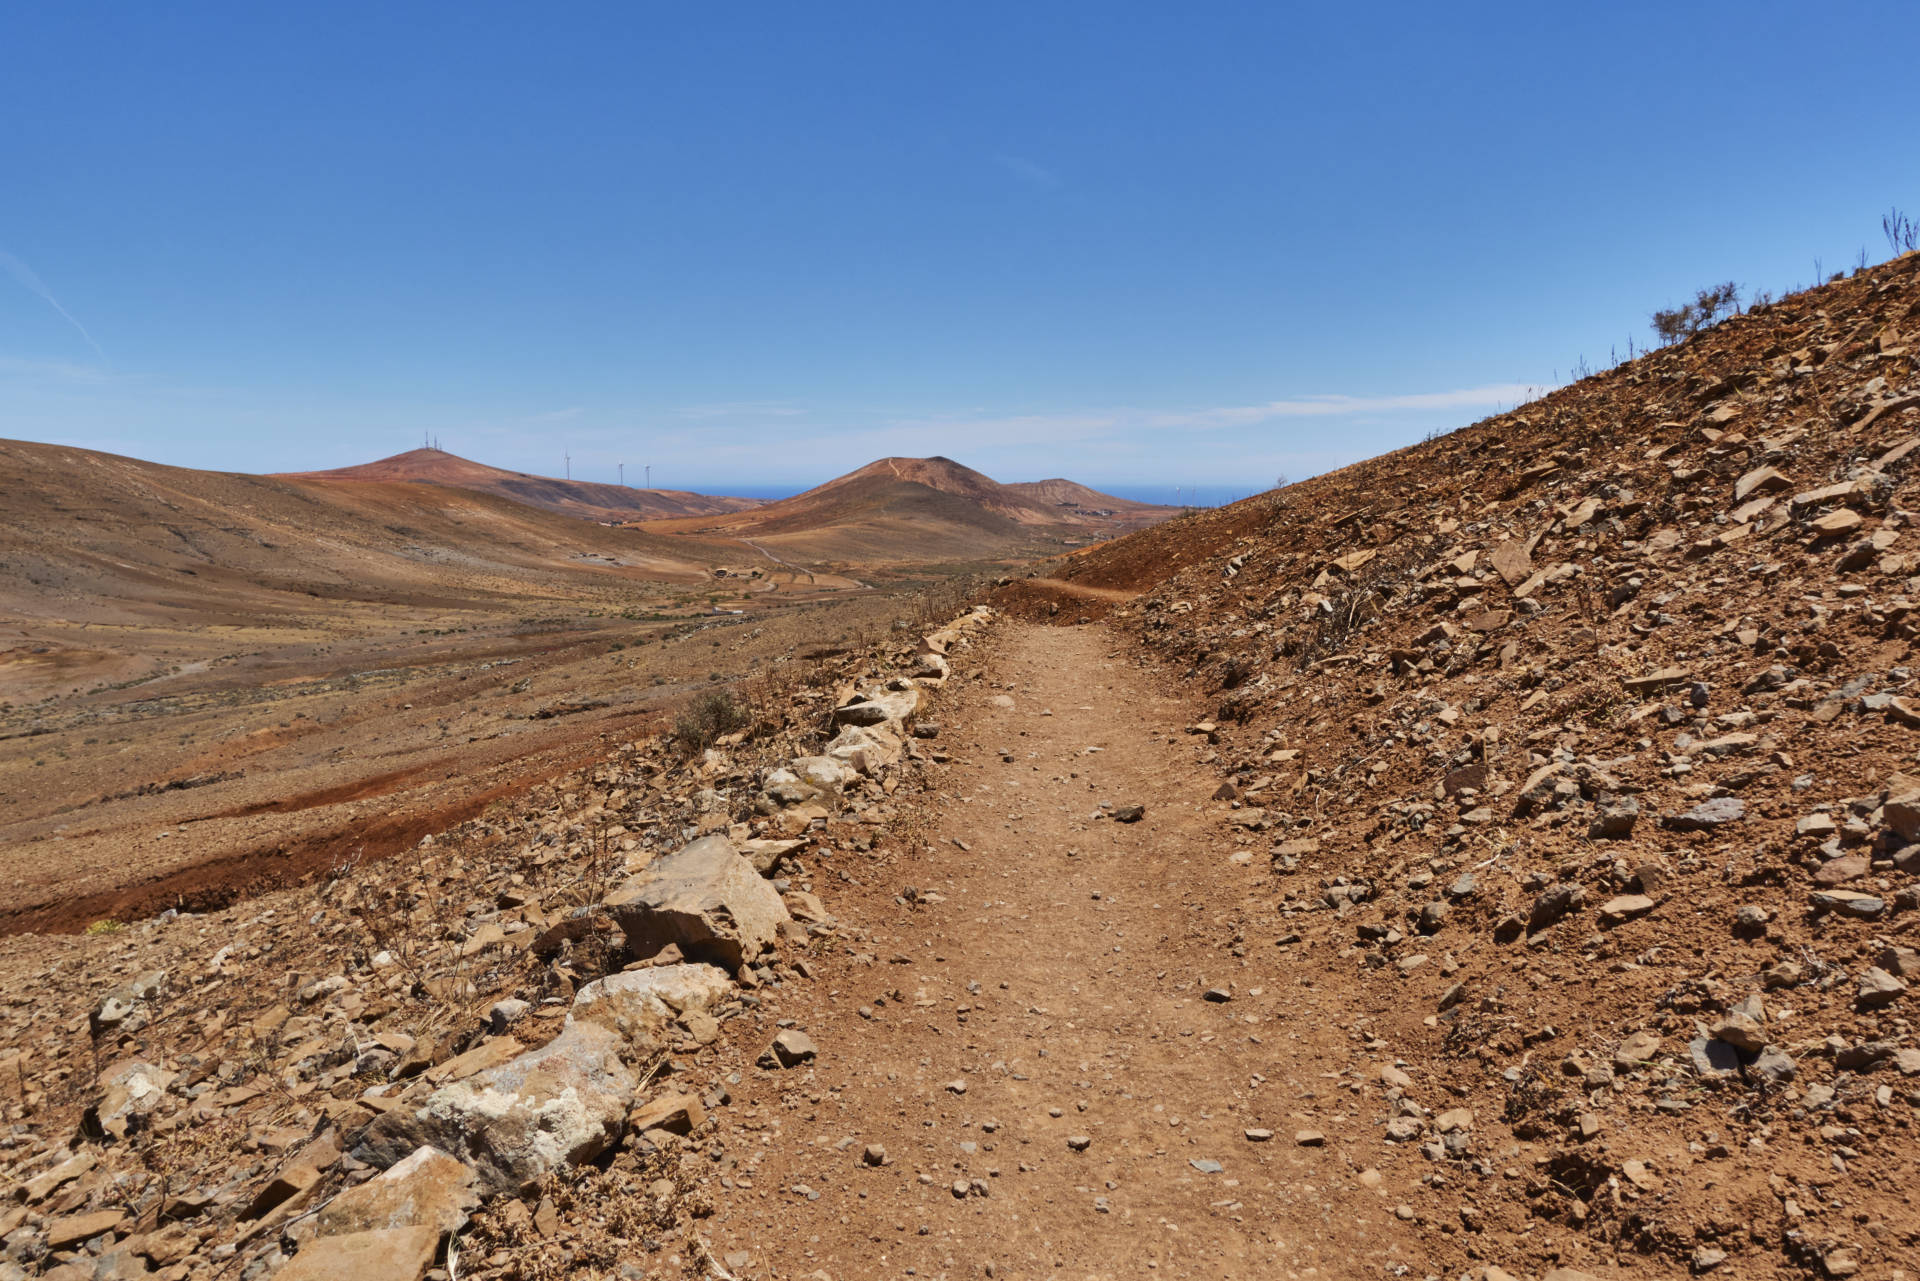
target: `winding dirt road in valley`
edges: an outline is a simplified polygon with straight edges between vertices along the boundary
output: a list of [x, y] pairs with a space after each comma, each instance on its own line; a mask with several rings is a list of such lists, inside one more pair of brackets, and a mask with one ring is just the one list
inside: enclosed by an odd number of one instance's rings
[[[765, 995], [764, 1033], [789, 1020], [818, 1042], [817, 1062], [785, 1073], [746, 1069], [721, 1117], [724, 1146], [715, 1216], [702, 1228], [738, 1277], [1319, 1277], [1380, 1276], [1424, 1258], [1417, 1225], [1395, 1215], [1432, 1168], [1413, 1158], [1387, 1176], [1362, 1164], [1349, 1137], [1375, 1151], [1381, 1066], [1394, 1058], [1362, 1031], [1366, 1017], [1320, 989], [1315, 967], [1279, 946], [1263, 836], [1236, 837], [1225, 806], [1205, 802], [1218, 782], [1197, 760], [1181, 706], [1126, 656], [1103, 626], [997, 628], [983, 678], [944, 695], [935, 790], [924, 797], [926, 828], [907, 850], [841, 853], [815, 873], [842, 922], [870, 932], [869, 953], [821, 958], [815, 982]], [[1137, 823], [1094, 816], [1106, 804], [1146, 807]]]

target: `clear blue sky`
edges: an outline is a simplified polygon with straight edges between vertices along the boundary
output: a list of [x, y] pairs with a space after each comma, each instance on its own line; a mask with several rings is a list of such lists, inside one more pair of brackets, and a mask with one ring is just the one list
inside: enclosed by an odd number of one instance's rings
[[6, 20], [0, 111], [0, 435], [67, 442], [192, 466], [258, 471], [341, 465], [396, 452], [435, 432], [449, 449], [502, 466], [603, 479], [651, 462], [656, 483], [713, 489], [805, 486], [884, 454], [944, 453], [1007, 480], [1062, 474], [1113, 487], [1207, 483], [1256, 490], [1469, 421], [1647, 336], [1646, 314], [1720, 278], [1778, 290], [1886, 253], [1877, 220], [1894, 203], [1920, 217], [1920, 77], [1911, 70], [1912, 4], [1448, 5], [900, 4], [13, 5]]

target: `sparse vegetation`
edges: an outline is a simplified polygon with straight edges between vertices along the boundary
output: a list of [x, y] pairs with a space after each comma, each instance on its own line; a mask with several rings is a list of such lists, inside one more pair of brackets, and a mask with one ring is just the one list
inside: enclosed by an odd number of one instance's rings
[[748, 714], [736, 701], [729, 690], [715, 689], [696, 694], [680, 712], [675, 721], [673, 735], [675, 744], [684, 757], [692, 757], [713, 746], [720, 737], [744, 727], [748, 721]]
[[112, 935], [122, 932], [126, 927], [124, 923], [112, 918], [102, 918], [87, 926], [85, 933], [90, 936]]
[[1670, 309], [1654, 311], [1651, 319], [1652, 327], [1663, 345], [1685, 340], [1738, 310], [1739, 285], [1731, 281], [1700, 289], [1693, 301]]
[[1893, 254], [1898, 255], [1920, 249], [1920, 224], [1909, 218], [1895, 206], [1882, 219], [1882, 229]]

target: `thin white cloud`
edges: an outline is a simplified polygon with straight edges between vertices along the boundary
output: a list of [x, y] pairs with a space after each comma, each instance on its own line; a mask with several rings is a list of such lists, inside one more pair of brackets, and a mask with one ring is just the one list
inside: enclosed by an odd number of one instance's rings
[[707, 419], [749, 416], [791, 417], [804, 415], [807, 410], [780, 402], [750, 402], [723, 402], [682, 406], [672, 411], [679, 416], [694, 419]]
[[40, 278], [26, 263], [4, 250], [0, 250], [0, 264], [26, 288], [44, 300], [59, 315], [72, 325], [103, 360], [107, 360], [107, 356], [82, 323], [64, 307]]
[[1443, 391], [1379, 396], [1328, 394], [1277, 400], [1255, 405], [1206, 407], [1189, 410], [1151, 410], [1132, 408], [1015, 415], [962, 415], [894, 420], [888, 427], [898, 430], [967, 431], [970, 438], [988, 437], [998, 440], [1081, 439], [1125, 432], [1249, 427], [1280, 419], [1334, 418], [1496, 408], [1520, 404], [1549, 389], [1517, 382]]
[[116, 375], [99, 367], [63, 361], [0, 356], [0, 374], [21, 379], [70, 384], [98, 385], [122, 381]]

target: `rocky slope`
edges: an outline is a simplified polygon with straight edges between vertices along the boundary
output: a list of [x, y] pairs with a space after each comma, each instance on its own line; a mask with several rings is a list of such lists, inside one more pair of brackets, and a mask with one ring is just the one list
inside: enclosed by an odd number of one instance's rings
[[913, 722], [987, 615], [980, 609], [909, 643], [873, 647], [767, 688], [749, 723], [690, 756], [662, 739], [630, 742], [596, 765], [376, 865], [343, 864], [325, 885], [261, 897], [226, 911], [105, 924], [81, 937], [15, 937], [0, 943], [0, 1100], [8, 1123], [0, 1158], [10, 1191], [0, 1212], [0, 1277], [121, 1278], [547, 1277], [577, 1270], [627, 1277], [705, 1268], [712, 1251], [696, 1222], [711, 1210], [708, 1112], [728, 1101], [727, 1057], [745, 1045], [773, 1072], [813, 1058], [807, 1037], [766, 1017], [766, 995], [809, 973], [809, 949], [848, 944], [814, 887], [838, 850], [870, 847], [900, 785], [920, 768]]
[[1135, 636], [1143, 660], [1183, 679], [1197, 700], [1192, 749], [1224, 776], [1213, 803], [1270, 845], [1273, 907], [1248, 949], [1307, 956], [1369, 1012], [1351, 1029], [1378, 1051], [1358, 1142], [1383, 1161], [1419, 1162], [1460, 1204], [1431, 1226], [1517, 1271], [1554, 1265], [1535, 1228], [1571, 1229], [1651, 1274], [1894, 1276], [1920, 1249], [1910, 1191], [1920, 1173], [1920, 1040], [1913, 1032], [1920, 943], [1920, 687], [1916, 685], [1920, 428], [1920, 256], [1911, 255], [1745, 314], [1501, 416], [1334, 474], [1103, 545], [1001, 593], [1008, 607], [1065, 621], [1106, 614]]

